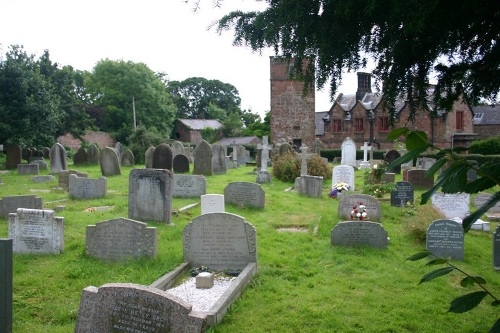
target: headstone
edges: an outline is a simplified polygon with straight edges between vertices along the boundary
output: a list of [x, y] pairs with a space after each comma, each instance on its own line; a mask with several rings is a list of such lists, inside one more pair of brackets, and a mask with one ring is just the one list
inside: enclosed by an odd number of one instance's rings
[[153, 156], [155, 149], [155, 147], [151, 146], [145, 152], [145, 167], [148, 168], [152, 168], [153, 166]]
[[114, 147], [117, 151], [118, 156], [120, 164], [121, 166], [122, 156], [124, 152], [124, 148], [123, 145], [119, 142], [117, 142]]
[[346, 222], [339, 222], [331, 231], [331, 245], [348, 246], [368, 246], [376, 248], [386, 248], [388, 244], [388, 236], [387, 232], [380, 223], [368, 221], [350, 221]]
[[43, 209], [43, 198], [37, 197], [34, 195], [20, 195], [16, 196], [4, 196], [0, 201], [0, 216], [7, 219], [10, 213], [16, 213], [18, 208], [37, 209]]
[[50, 148], [46, 147], [45, 146], [42, 150], [44, 159], [46, 159], [50, 160]]
[[225, 203], [228, 203], [236, 205], [240, 207], [247, 207], [264, 208], [265, 204], [265, 192], [259, 184], [247, 182], [232, 182], [225, 187], [224, 192]]
[[60, 143], [55, 143], [52, 147], [50, 151], [50, 173], [54, 174], [58, 173], [63, 170], [67, 170], [68, 169], [67, 164], [67, 154], [64, 148]]
[[48, 166], [44, 159], [40, 160], [34, 160], [30, 162], [31, 165], [35, 165], [34, 164], [38, 165], [40, 171], [41, 170], [47, 170], [48, 168]]
[[77, 153], [74, 154], [73, 159], [73, 164], [76, 165], [84, 165], [88, 163], [88, 155], [87, 151], [84, 147], [80, 147], [77, 152]]
[[238, 151], [236, 143], [236, 141], [233, 141], [232, 146], [231, 144], [232, 150], [232, 159], [235, 166], [238, 167]]
[[295, 183], [295, 187], [298, 192], [302, 195], [319, 198], [322, 196], [323, 182], [323, 177], [317, 176], [304, 175], [296, 178]]
[[469, 160], [471, 161], [468, 161], [470, 165], [472, 165], [476, 168], [472, 168], [468, 169], [467, 174], [467, 180], [469, 181], [473, 181], [477, 179], [478, 179], [477, 168], [479, 168], [479, 164], [478, 161], [474, 160]]
[[[398, 151], [394, 150], [390, 150], [390, 151], [386, 153], [384, 159], [387, 163], [388, 164], [392, 163], [395, 160], [401, 156], [401, 155]], [[393, 172], [391, 173], [401, 174], [401, 165], [397, 166], [390, 170], [387, 170], [387, 172]]]
[[91, 144], [87, 152], [87, 163], [90, 165], [95, 165], [99, 164], [100, 158], [100, 150], [97, 146], [96, 144]]
[[190, 175], [174, 174], [173, 177], [173, 189], [172, 189], [174, 197], [181, 197], [185, 198], [194, 197], [199, 197], [202, 195], [206, 194], [207, 183], [205, 176], [197, 175]]
[[391, 183], [395, 182], [396, 177], [394, 176], [397, 174], [393, 173], [383, 173], [381, 177], [381, 182], [386, 183]]
[[77, 175], [71, 174], [69, 177], [69, 185], [68, 189], [70, 198], [81, 199], [92, 199], [101, 198], [105, 196], [107, 192], [107, 178], [103, 176], [97, 179], [93, 179], [84, 177], [78, 177]]
[[[269, 152], [273, 147], [273, 145], [269, 145], [268, 142], [268, 138], [267, 136], [263, 136], [262, 143], [257, 146], [260, 152], [260, 167], [259, 171], [257, 175], [257, 183], [270, 183], [271, 181], [271, 176], [267, 169], [269, 161]], [[257, 168], [259, 168], [259, 163], [257, 163]]]
[[[477, 208], [479, 208], [488, 202], [490, 201], [493, 196], [492, 194], [488, 193], [478, 193], [473, 199], [473, 205]], [[488, 213], [500, 213], [500, 202], [497, 202], [495, 205], [488, 210]]]
[[28, 162], [29, 162], [32, 156], [32, 149], [30, 148], [22, 148], [21, 155], [22, 155], [22, 159]]
[[174, 141], [171, 146], [171, 149], [173, 158], [176, 158], [174, 157], [181, 154], [186, 156], [185, 149], [182, 143], [178, 141]]
[[236, 148], [237, 152], [237, 159], [238, 165], [244, 165], [249, 161], [248, 157], [247, 152], [244, 146], [240, 145], [239, 144]]
[[170, 148], [167, 144], [163, 143], [162, 143], [155, 148], [153, 155], [153, 161], [152, 168], [155, 169], [161, 169], [172, 170], [172, 163], [173, 161], [172, 156], [172, 152]]
[[427, 230], [426, 245], [426, 249], [434, 255], [440, 258], [448, 258], [456, 260], [464, 260], [464, 234], [462, 225], [457, 222], [450, 220], [436, 220], [431, 223]]
[[138, 333], [150, 333], [177, 332], [181, 333], [204, 332], [206, 328], [206, 321], [204, 317], [191, 311], [191, 305], [177, 298], [172, 297], [165, 291], [151, 287], [127, 283], [109, 283], [98, 288], [91, 286], [84, 289], [81, 297], [74, 333], [81, 333], [110, 332], [117, 333], [123, 332]]
[[300, 147], [301, 151], [301, 171], [300, 175], [303, 176], [307, 175], [307, 153], [309, 148], [307, 146], [303, 145]]
[[224, 197], [224, 195], [218, 194], [206, 194], [201, 196], [201, 214], [214, 213], [221, 213], [225, 212]]
[[177, 154], [173, 159], [173, 169], [174, 173], [188, 173], [190, 170], [190, 166], [188, 157], [182, 154]]
[[201, 140], [197, 145], [194, 154], [194, 165], [193, 174], [200, 175], [206, 175], [204, 176], [212, 175], [212, 150], [210, 146], [207, 141]]
[[87, 178], [88, 177], [88, 173], [75, 170], [64, 170], [58, 173], [58, 179], [59, 187], [64, 189], [68, 189], [69, 187], [69, 176], [72, 175], [76, 175], [79, 177]]
[[280, 146], [279, 147], [279, 154], [282, 155], [288, 152], [290, 152], [294, 150], [293, 148], [290, 144], [286, 143], [285, 143]]
[[496, 226], [493, 236], [493, 265], [496, 270], [500, 270], [500, 226]]
[[363, 150], [363, 160], [360, 165], [360, 169], [370, 169], [371, 167], [370, 163], [368, 160], [368, 151], [371, 151], [373, 147], [369, 146], [368, 147], [368, 142], [364, 142], [364, 145], [359, 148]]
[[313, 145], [315, 154], [320, 155], [320, 152], [323, 147], [323, 143], [317, 138], [316, 138], [314, 143]]
[[401, 207], [405, 207], [408, 203], [413, 204], [414, 200], [414, 189], [411, 183], [403, 181], [399, 181], [401, 182], [396, 182], [396, 187], [391, 193], [391, 206]]
[[13, 238], [13, 253], [19, 253], [44, 254], [60, 254], [64, 249], [64, 218], [55, 216], [54, 210], [45, 210], [18, 208], [16, 213], [10, 213], [8, 219], [9, 223], [8, 230], [9, 238]]
[[356, 146], [353, 140], [349, 137], [348, 137], [342, 142], [341, 149], [341, 153], [342, 157], [341, 162], [342, 165], [348, 165], [354, 167], [356, 167]]
[[414, 188], [427, 189], [431, 188], [434, 184], [434, 178], [433, 176], [427, 177], [425, 175], [426, 170], [420, 169], [408, 169], [403, 171], [403, 181], [407, 181], [411, 183], [414, 187]]
[[349, 186], [349, 191], [354, 191], [355, 189], [355, 174], [354, 169], [352, 166], [346, 165], [338, 165], [340, 166], [335, 166], [332, 171], [332, 191], [333, 189], [333, 185], [340, 182], [344, 182], [348, 184]]
[[134, 156], [133, 152], [129, 149], [127, 149], [122, 155], [121, 165], [127, 167], [133, 167], [135, 162]]
[[172, 201], [172, 174], [169, 170], [163, 169], [133, 169], [130, 174], [129, 179], [129, 191], [128, 218], [143, 221], [160, 221], [166, 223], [171, 223]]
[[243, 217], [234, 214], [226, 213], [211, 213], [198, 216], [185, 226], [183, 233], [184, 261], [190, 262], [192, 267], [207, 266], [216, 271], [233, 270], [241, 270], [245, 268], [248, 263], [257, 263], [257, 251], [256, 230], [251, 224], [245, 221]]
[[382, 210], [381, 203], [375, 198], [369, 195], [361, 194], [353, 194], [349, 195], [343, 196], [340, 199], [338, 209], [338, 216], [340, 220], [349, 220], [353, 207], [359, 205], [361, 202], [366, 207], [366, 211], [368, 215], [370, 221], [374, 221], [379, 222], [382, 220]]
[[226, 174], [227, 172], [226, 165], [226, 161], [225, 161], [227, 153], [225, 147], [221, 145], [212, 145], [212, 174], [217, 175], [222, 174]]
[[470, 213], [470, 194], [466, 193], [448, 194], [440, 192], [437, 192], [432, 195], [431, 199], [433, 207], [444, 215], [444, 218], [449, 219], [456, 217], [458, 217], [462, 219]]
[[35, 175], [39, 174], [39, 165], [37, 164], [18, 164], [17, 168], [18, 174], [23, 175]]
[[17, 169], [17, 164], [21, 164], [22, 160], [21, 159], [22, 153], [22, 149], [19, 145], [13, 144], [14, 145], [9, 145], [6, 150], [6, 169]]
[[143, 257], [156, 258], [158, 246], [157, 247], [158, 237], [157, 228], [149, 227], [144, 223], [125, 218], [118, 218], [110, 220], [96, 223], [96, 225], [88, 225], [86, 228], [86, 250], [89, 255], [104, 260], [115, 261]]
[[430, 169], [436, 161], [437, 160], [433, 158], [424, 157], [420, 158], [419, 158], [417, 162], [418, 167], [423, 169], [426, 170]]
[[115, 149], [109, 147], [105, 147], [102, 151], [100, 155], [100, 166], [102, 175], [108, 177], [108, 176], [121, 175], [120, 163], [118, 155]]
[[35, 176], [31, 178], [31, 181], [34, 183], [41, 183], [53, 181], [55, 180], [55, 177], [52, 175], [44, 175], [40, 176]]
[[3, 309], [0, 312], [0, 332], [5, 333], [12, 333], [12, 325], [13, 283], [13, 243], [11, 239], [0, 238], [0, 309]]

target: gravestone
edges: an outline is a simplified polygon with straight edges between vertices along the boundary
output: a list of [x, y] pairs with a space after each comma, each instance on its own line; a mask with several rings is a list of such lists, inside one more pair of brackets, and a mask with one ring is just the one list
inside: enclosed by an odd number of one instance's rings
[[368, 246], [376, 248], [386, 248], [388, 244], [388, 236], [387, 232], [380, 223], [368, 221], [351, 221], [347, 222], [339, 222], [331, 231], [331, 245], [348, 246]]
[[163, 143], [162, 143], [155, 148], [153, 155], [153, 161], [152, 168], [155, 169], [161, 169], [172, 170], [172, 152], [170, 148], [167, 144]]
[[109, 283], [98, 288], [91, 286], [83, 289], [78, 312], [74, 333], [94, 333], [101, 332], [118, 333], [122, 332], [139, 333], [161, 333], [166, 332], [192, 333], [205, 332], [206, 322], [203, 316], [191, 311], [192, 306], [177, 298], [171, 296], [165, 291], [156, 288], [127, 283]]
[[100, 158], [100, 150], [96, 144], [91, 144], [87, 152], [87, 163], [90, 165], [95, 165], [99, 164]]
[[470, 194], [466, 193], [448, 194], [440, 192], [437, 192], [432, 195], [431, 199], [433, 207], [444, 215], [444, 218], [449, 219], [456, 217], [458, 217], [462, 219], [470, 213]]
[[207, 183], [205, 176], [197, 175], [191, 175], [173, 174], [173, 184], [172, 195], [175, 197], [181, 197], [185, 198], [194, 197], [199, 197], [202, 195], [206, 194]]
[[73, 157], [73, 165], [84, 165], [88, 163], [88, 155], [87, 151], [84, 147], [80, 147]]
[[354, 141], [349, 137], [348, 137], [342, 142], [341, 149], [341, 164], [344, 165], [348, 165], [354, 167], [356, 167], [356, 146]]
[[293, 147], [289, 144], [287, 143], [285, 143], [279, 146], [279, 155], [282, 155], [288, 153], [286, 152], [290, 152], [294, 151]]
[[493, 265], [496, 270], [500, 270], [500, 226], [496, 226], [493, 236]]
[[214, 213], [221, 213], [225, 212], [224, 197], [224, 195], [218, 194], [206, 194], [201, 196], [201, 214]]
[[344, 182], [348, 184], [349, 186], [349, 191], [354, 191], [355, 189], [355, 174], [354, 169], [352, 166], [346, 165], [338, 165], [340, 166], [335, 166], [332, 171], [332, 191], [333, 189], [333, 185], [340, 182]]
[[470, 182], [478, 179], [477, 169], [479, 168], [479, 164], [478, 161], [474, 160], [468, 160], [469, 164], [475, 167], [475, 169], [473, 168], [468, 169], [467, 174], [467, 180]]
[[225, 174], [227, 173], [226, 164], [226, 157], [227, 153], [225, 147], [221, 145], [212, 145], [212, 174], [217, 175], [221, 174]]
[[403, 171], [403, 181], [407, 181], [411, 183], [414, 187], [414, 188], [427, 189], [431, 188], [434, 184], [434, 178], [433, 176], [427, 177], [425, 175], [426, 170], [420, 169], [408, 169]]
[[314, 143], [313, 144], [315, 154], [320, 155], [321, 150], [323, 147], [323, 143], [317, 138], [316, 138]]
[[233, 164], [235, 167], [236, 169], [238, 166], [238, 151], [236, 143], [237, 142], [233, 140], [233, 142], [231, 146], [232, 148], [232, 158]]
[[338, 214], [339, 220], [350, 220], [350, 216], [354, 206], [358, 206], [361, 202], [365, 205], [368, 216], [368, 221], [373, 221], [380, 222], [382, 219], [382, 210], [381, 203], [375, 198], [369, 195], [361, 194], [352, 194], [350, 195], [346, 195], [341, 197], [339, 203], [338, 210]]
[[323, 177], [317, 176], [304, 175], [296, 178], [295, 183], [295, 187], [296, 191], [303, 195], [311, 197], [315, 197], [320, 198], [322, 195], [323, 181]]
[[53, 181], [55, 180], [55, 177], [52, 175], [44, 175], [40, 176], [35, 176], [31, 178], [31, 181], [34, 183], [41, 183]]
[[124, 148], [123, 145], [119, 142], [118, 141], [115, 145], [114, 149], [116, 149], [120, 164], [121, 166], [122, 156], [124, 152]]
[[4, 196], [0, 201], [0, 216], [7, 219], [10, 213], [16, 213], [18, 208], [37, 209], [43, 209], [43, 198], [37, 197], [34, 195], [20, 195], [16, 196]]
[[173, 157], [173, 169], [174, 173], [189, 173], [190, 169], [190, 166], [188, 157], [182, 154], [179, 154]]
[[464, 260], [464, 234], [462, 226], [460, 223], [450, 220], [436, 220], [431, 223], [427, 230], [426, 245], [426, 249], [437, 257], [444, 258], [448, 258], [456, 260]]
[[[391, 150], [385, 154], [384, 161], [386, 161], [388, 165], [401, 156], [401, 155], [398, 151], [394, 150]], [[393, 168], [389, 170], [388, 168], [387, 172], [389, 172], [399, 174], [401, 174], [401, 165], [398, 165]]]
[[0, 332], [5, 333], [12, 333], [12, 325], [13, 283], [13, 252], [12, 254], [13, 244], [12, 239], [0, 238], [0, 309], [3, 309], [0, 312]]
[[69, 176], [72, 175], [76, 175], [79, 177], [87, 178], [88, 177], [88, 173], [75, 170], [65, 170], [58, 173], [58, 183], [60, 188], [67, 189], [69, 188]]
[[127, 167], [133, 167], [135, 162], [134, 156], [133, 152], [129, 149], [127, 149], [122, 155], [121, 165]]
[[63, 170], [67, 170], [68, 169], [67, 164], [67, 154], [64, 148], [60, 143], [55, 143], [52, 147], [50, 151], [50, 173], [54, 174], [58, 173]]
[[6, 169], [17, 169], [17, 165], [22, 163], [22, 158], [21, 160], [22, 153], [22, 149], [19, 145], [13, 144], [14, 145], [9, 145], [6, 150]]
[[23, 175], [35, 175], [39, 174], [39, 165], [37, 164], [18, 164], [17, 168], [18, 174]]
[[13, 239], [13, 253], [19, 253], [44, 254], [60, 254], [64, 249], [64, 217], [55, 217], [55, 212], [51, 210], [30, 209], [18, 208], [16, 213], [10, 213], [8, 220], [8, 237]]
[[231, 182], [225, 187], [224, 192], [225, 203], [233, 204], [242, 207], [247, 207], [264, 208], [265, 204], [265, 192], [259, 184], [247, 182]]
[[405, 207], [407, 203], [413, 204], [414, 200], [414, 189], [411, 183], [403, 181], [399, 181], [401, 182], [396, 182], [396, 187], [391, 193], [391, 206], [401, 207]]
[[129, 181], [128, 218], [143, 221], [159, 221], [167, 224], [171, 222], [172, 202], [172, 174], [169, 170], [163, 169], [133, 169], [130, 174]]
[[155, 148], [156, 147], [150, 146], [145, 152], [145, 167], [148, 168], [152, 168], [153, 166], [153, 156]]
[[183, 243], [184, 261], [190, 262], [192, 267], [207, 266], [216, 271], [233, 270], [241, 270], [245, 268], [248, 263], [257, 263], [257, 251], [256, 230], [251, 224], [245, 221], [243, 217], [234, 214], [226, 213], [211, 213], [198, 216], [185, 226], [183, 233]]
[[[479, 208], [488, 202], [493, 198], [493, 195], [489, 193], [478, 193], [473, 199], [473, 205], [477, 208]], [[500, 202], [497, 202], [495, 205], [488, 210], [488, 213], [500, 213]]]
[[41, 170], [47, 170], [48, 168], [48, 166], [44, 159], [42, 157], [42, 160], [34, 160], [29, 163], [29, 164], [34, 165], [34, 164], [38, 165], [40, 171]]
[[32, 157], [33, 153], [31, 148], [22, 148], [21, 155], [22, 155], [22, 159], [28, 162], [29, 164], [29, 162]]
[[360, 165], [360, 169], [370, 169], [371, 167], [371, 165], [369, 161], [368, 160], [368, 151], [372, 152], [372, 147], [370, 146], [368, 146], [368, 142], [364, 142], [364, 145], [359, 148], [362, 150], [363, 150], [363, 160]]
[[396, 176], [395, 178], [395, 173], [383, 173], [381, 177], [381, 182], [384, 183], [391, 183], [395, 182]]
[[120, 163], [118, 155], [115, 149], [109, 147], [105, 147], [102, 151], [100, 155], [100, 166], [102, 175], [108, 177], [108, 176], [121, 175]]
[[238, 165], [245, 165], [249, 160], [247, 152], [248, 153], [244, 146], [240, 145], [239, 145], [236, 147], [237, 153], [237, 161]]
[[174, 141], [171, 146], [171, 149], [173, 158], [175, 158], [175, 156], [182, 154], [182, 155], [186, 155], [185, 149], [182, 143], [178, 141]]
[[50, 160], [50, 148], [46, 147], [42, 148], [42, 150], [44, 159], [46, 159]]
[[[269, 150], [273, 148], [273, 145], [269, 145], [268, 142], [268, 138], [267, 136], [263, 136], [262, 143], [257, 146], [257, 147], [260, 151], [260, 167], [259, 171], [257, 175], [257, 183], [270, 183], [271, 181], [271, 176], [269, 172], [267, 170], [269, 158]], [[259, 168], [259, 164], [257, 164], [258, 169]]]
[[81, 199], [92, 199], [101, 198], [105, 196], [107, 192], [107, 178], [103, 176], [97, 179], [93, 179], [85, 177], [79, 177], [72, 173], [69, 177], [69, 184], [68, 189], [70, 198]]
[[86, 251], [91, 256], [104, 260], [116, 261], [143, 257], [156, 258], [158, 248], [157, 244], [158, 238], [157, 228], [153, 227], [147, 227], [148, 224], [125, 218], [117, 218], [110, 220], [96, 223], [96, 225], [88, 225], [86, 228]]
[[196, 146], [194, 153], [194, 165], [193, 174], [200, 175], [206, 175], [204, 176], [212, 175], [212, 150], [208, 142], [202, 139]]

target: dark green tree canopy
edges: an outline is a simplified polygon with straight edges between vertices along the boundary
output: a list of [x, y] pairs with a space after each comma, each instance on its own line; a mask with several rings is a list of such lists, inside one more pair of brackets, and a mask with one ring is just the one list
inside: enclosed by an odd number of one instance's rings
[[436, 106], [446, 110], [463, 93], [469, 102], [475, 102], [482, 98], [493, 100], [498, 97], [500, 85], [500, 0], [473, 1], [465, 0], [452, 1], [442, 0], [425, 1], [411, 0], [266, 0], [269, 6], [264, 12], [233, 12], [220, 19], [217, 26], [219, 32], [228, 29], [234, 29], [234, 45], [247, 45], [257, 51], [270, 46], [278, 56], [299, 59], [298, 64], [305, 58], [314, 58], [315, 62], [307, 69], [296, 66], [297, 75], [305, 71], [303, 78], [308, 83], [314, 81], [313, 70], [317, 85], [322, 88], [330, 79], [331, 97], [335, 94], [344, 70], [355, 71], [365, 66], [370, 59], [375, 62], [374, 76], [378, 84], [383, 83], [382, 90], [390, 108], [398, 95], [404, 95], [417, 106], [427, 107], [429, 101], [426, 93], [430, 76], [436, 76], [437, 84], [433, 97]]

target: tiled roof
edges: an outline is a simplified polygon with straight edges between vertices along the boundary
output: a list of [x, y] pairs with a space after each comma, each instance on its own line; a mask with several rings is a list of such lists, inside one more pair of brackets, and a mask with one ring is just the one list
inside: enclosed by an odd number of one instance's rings
[[210, 119], [177, 119], [191, 129], [194, 130], [201, 130], [205, 128], [209, 128], [218, 129], [222, 127], [223, 126], [218, 120]]
[[500, 105], [482, 105], [480, 106], [473, 106], [472, 109], [474, 113], [474, 125], [500, 125]]

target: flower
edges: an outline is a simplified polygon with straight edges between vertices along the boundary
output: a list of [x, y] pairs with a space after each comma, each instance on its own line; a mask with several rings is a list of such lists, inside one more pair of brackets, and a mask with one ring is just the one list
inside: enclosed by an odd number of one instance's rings
[[333, 199], [337, 198], [338, 192], [338, 191], [335, 187], [329, 194], [328, 196]]
[[351, 220], [358, 219], [361, 221], [366, 220], [369, 218], [367, 213], [366, 210], [366, 206], [362, 203], [364, 202], [359, 202], [357, 206], [353, 206], [353, 210], [351, 212], [350, 216]]
[[344, 182], [339, 182], [334, 184], [333, 183], [332, 189], [334, 190], [336, 189], [338, 191], [344, 191], [342, 190], [348, 191], [350, 187], [349, 184], [348, 184]]

